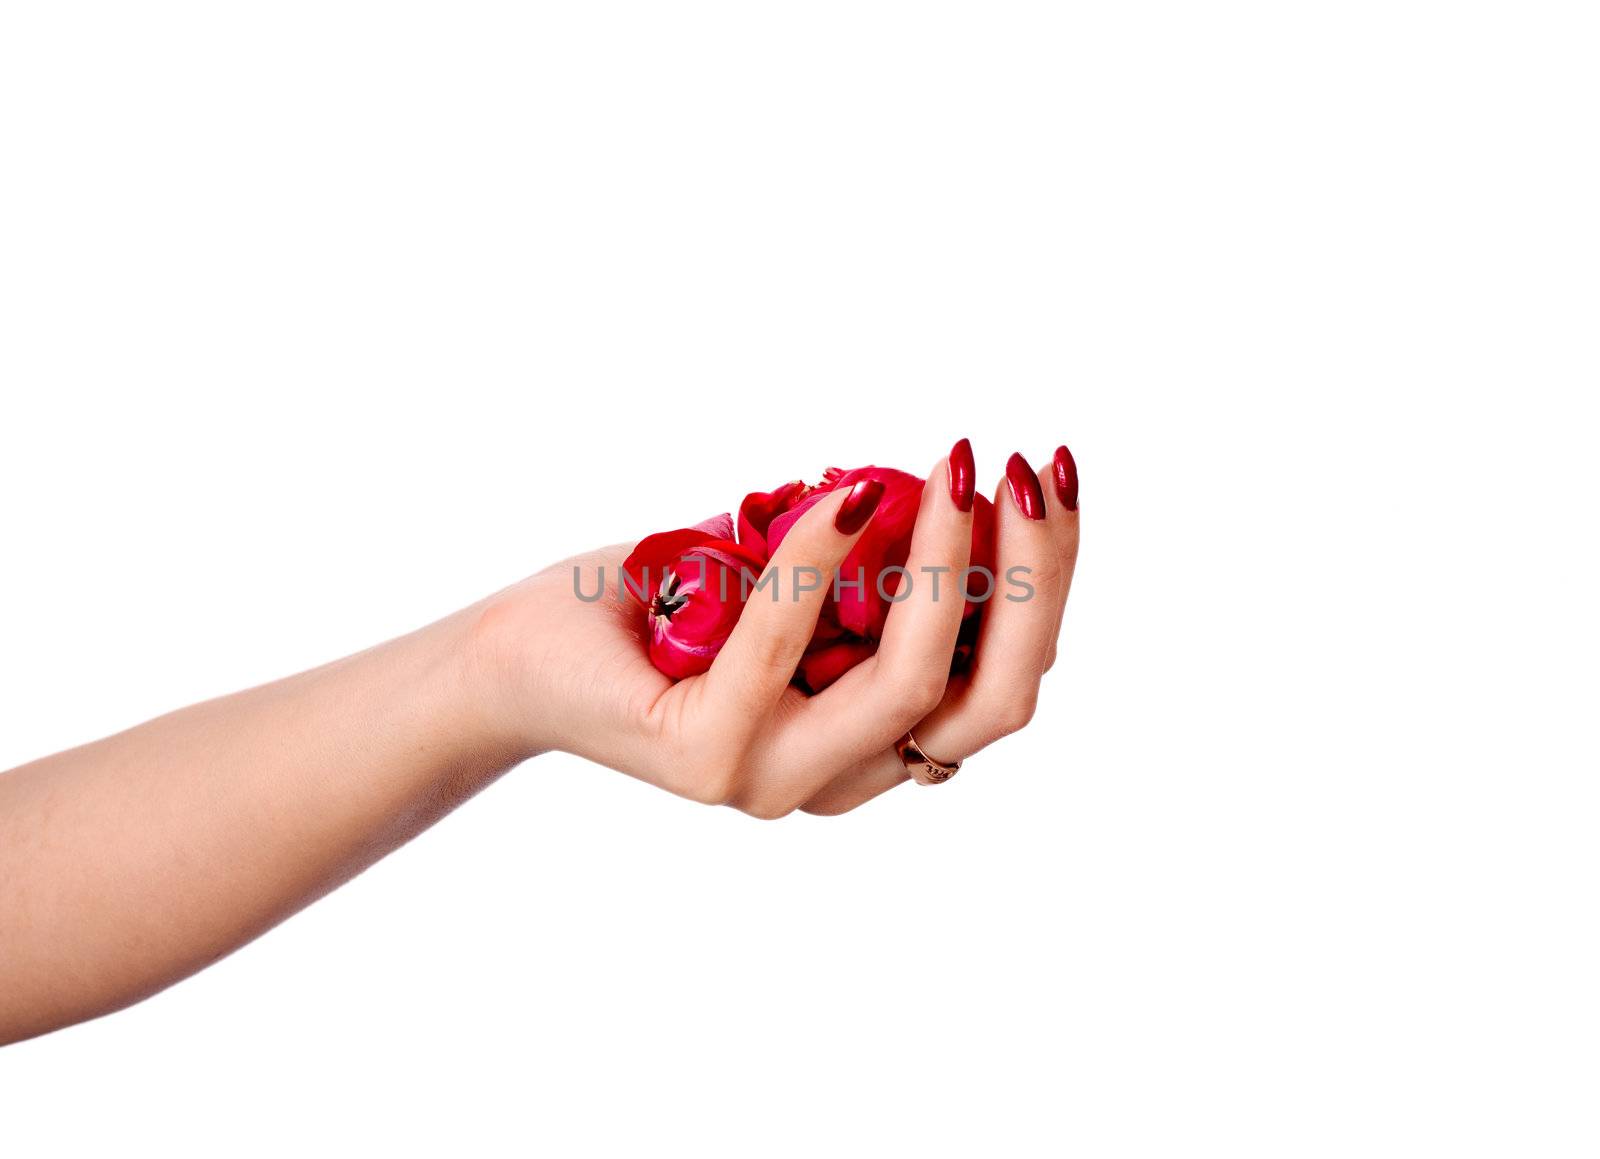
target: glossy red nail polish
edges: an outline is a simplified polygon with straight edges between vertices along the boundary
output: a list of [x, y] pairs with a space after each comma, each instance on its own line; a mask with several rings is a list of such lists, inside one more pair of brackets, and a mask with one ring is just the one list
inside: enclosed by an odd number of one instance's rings
[[1014, 453], [1008, 461], [1006, 471], [1007, 483], [1014, 501], [1025, 517], [1034, 520], [1042, 520], [1046, 513], [1044, 498], [1036, 473], [1020, 453]]
[[1055, 452], [1053, 462], [1053, 472], [1055, 489], [1062, 506], [1069, 510], [1076, 510], [1078, 505], [1078, 474], [1074, 458], [1067, 446], [1061, 445]]
[[842, 534], [849, 535], [858, 531], [870, 520], [884, 494], [884, 484], [878, 480], [862, 480], [852, 487], [837, 512], [835, 522], [836, 529]]
[[975, 465], [970, 441], [963, 437], [952, 449], [949, 456], [948, 467], [950, 494], [959, 511], [967, 512], [972, 509], [975, 493]]

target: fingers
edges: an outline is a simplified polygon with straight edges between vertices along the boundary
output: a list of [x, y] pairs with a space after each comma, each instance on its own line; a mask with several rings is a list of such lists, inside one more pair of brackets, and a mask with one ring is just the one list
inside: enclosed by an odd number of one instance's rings
[[[772, 787], [793, 809], [811, 798], [842, 769], [850, 768], [888, 748], [910, 727], [934, 709], [943, 698], [965, 604], [961, 575], [969, 563], [972, 533], [970, 448], [963, 439], [950, 457], [934, 466], [924, 486], [906, 564], [876, 653], [798, 709], [781, 724], [776, 751], [787, 756], [771, 769]], [[875, 584], [878, 577], [868, 575], [865, 582]]]
[[872, 686], [874, 697], [888, 709], [906, 701], [921, 704], [923, 716], [941, 701], [966, 603], [962, 576], [970, 561], [973, 518], [970, 490], [959, 495], [951, 480], [964, 472], [952, 468], [964, 457], [965, 486], [971, 488], [970, 447], [964, 438], [948, 459], [934, 467], [925, 486], [907, 562], [907, 578], [891, 611], [873, 663]]
[[1019, 453], [1012, 456], [995, 499], [997, 514], [997, 591], [987, 604], [969, 681], [958, 710], [918, 735], [933, 756], [945, 761], [960, 759], [1028, 723], [1036, 706], [1039, 684], [1049, 658], [1059, 620], [1065, 573], [1041, 480]]
[[952, 682], [947, 677], [966, 603], [960, 582], [971, 557], [972, 513], [961, 484], [973, 476], [965, 440], [931, 472], [924, 488], [907, 563], [876, 653], [809, 701], [790, 687], [838, 569], [883, 495], [881, 485], [867, 483], [817, 502], [785, 536], [710, 672], [691, 690], [699, 707], [692, 712], [719, 742], [702, 756], [729, 773], [716, 797], [758, 817], [778, 817], [798, 808], [829, 814], [847, 811], [909, 779], [892, 746], [910, 728], [935, 760], [958, 762], [1029, 722], [1036, 708], [1041, 677], [1051, 664], [1079, 547], [1075, 465], [1064, 446], [1042, 472], [1014, 454], [996, 496], [995, 585], [986, 606], [971, 671]]
[[907, 782], [910, 778], [898, 756], [891, 750], [885, 750], [831, 781], [801, 806], [804, 812], [822, 816], [834, 816], [850, 811], [886, 792]]
[[[910, 726], [927, 753], [944, 762], [963, 760], [995, 740], [1023, 727], [1034, 715], [1041, 677], [1054, 659], [1057, 638], [1077, 556], [1078, 526], [1075, 465], [1067, 472], [1062, 465], [1063, 447], [1046, 471], [1034, 472], [1019, 455], [1013, 457], [995, 499], [997, 518], [997, 590], [986, 606], [972, 673], [951, 683], [940, 706]], [[808, 812], [832, 814], [850, 810], [909, 779], [899, 759], [886, 748], [822, 787], [803, 807]]]
[[834, 574], [874, 512], [883, 493], [883, 483], [866, 479], [839, 495], [830, 494], [819, 501], [791, 528], [753, 589], [732, 633], [704, 679], [706, 701], [720, 709], [717, 715], [727, 731], [748, 736], [760, 727], [785, 691], [810, 640]]
[[1055, 634], [1052, 638], [1046, 661], [1046, 670], [1053, 666], [1057, 655], [1064, 613], [1076, 564], [1079, 539], [1078, 478], [1075, 460], [1067, 446], [1061, 445], [1054, 453], [1051, 464], [1038, 473], [1050, 512], [1048, 521], [1052, 529], [1064, 580], [1060, 585]]

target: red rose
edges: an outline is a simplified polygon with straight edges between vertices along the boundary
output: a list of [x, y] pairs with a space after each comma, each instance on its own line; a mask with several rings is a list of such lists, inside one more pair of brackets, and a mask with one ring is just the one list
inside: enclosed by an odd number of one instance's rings
[[[866, 528], [841, 567], [837, 599], [829, 592], [812, 640], [795, 675], [799, 684], [816, 693], [875, 652], [893, 601], [907, 577], [899, 571], [906, 563], [925, 480], [896, 470], [868, 466], [849, 471], [829, 469], [816, 487], [793, 481], [773, 491], [750, 493], [740, 506], [736, 541], [732, 518], [724, 515], [693, 528], [656, 534], [640, 542], [624, 563], [629, 592], [645, 609], [650, 621], [650, 658], [658, 669], [676, 679], [705, 672], [737, 622], [748, 588], [740, 573], [758, 576], [795, 522], [826, 494], [870, 478], [884, 483], [884, 495]], [[994, 511], [991, 503], [980, 495], [975, 500], [971, 566], [993, 571]], [[967, 603], [958, 657], [970, 650], [979, 604]], [[940, 598], [956, 598], [961, 576], [939, 575]], [[970, 590], [984, 599], [993, 579], [974, 577]], [[932, 575], [911, 575], [911, 583], [934, 583]]]

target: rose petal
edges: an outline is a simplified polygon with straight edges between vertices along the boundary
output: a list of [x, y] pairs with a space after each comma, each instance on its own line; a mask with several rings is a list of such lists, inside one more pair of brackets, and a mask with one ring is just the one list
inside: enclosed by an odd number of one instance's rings
[[708, 538], [731, 540], [735, 539], [735, 528], [731, 513], [724, 512], [695, 525], [690, 529], [704, 533]]
[[[747, 593], [740, 581], [741, 571], [757, 576], [803, 513], [831, 492], [870, 478], [883, 482], [886, 490], [873, 517], [841, 567], [842, 579], [837, 599], [830, 592], [795, 678], [814, 693], [830, 685], [852, 666], [873, 655], [904, 577], [888, 569], [905, 567], [925, 481], [904, 472], [871, 466], [848, 470], [829, 468], [818, 487], [792, 481], [770, 492], [751, 492], [741, 503], [737, 518], [724, 514], [692, 527], [642, 539], [624, 563], [631, 595], [648, 607], [665, 570], [674, 570], [682, 600], [670, 615], [651, 615], [650, 655], [658, 669], [677, 679], [707, 671], [735, 624]], [[975, 498], [971, 566], [994, 570], [995, 513], [991, 501], [981, 495]], [[969, 658], [983, 605], [969, 601], [955, 660], [958, 667]], [[960, 576], [940, 575], [941, 599], [955, 592]], [[984, 579], [974, 576], [971, 586], [982, 596]], [[932, 583], [933, 576], [915, 575], [912, 583]]]
[[788, 509], [805, 496], [810, 489], [802, 481], [791, 481], [771, 492], [755, 492], [748, 494], [740, 505], [738, 525], [738, 540], [743, 546], [764, 558], [771, 558], [765, 535], [773, 518]]
[[[647, 605], [665, 571], [680, 565], [690, 552], [698, 553], [734, 569], [748, 568], [757, 575], [764, 566], [763, 560], [730, 539], [716, 538], [697, 528], [689, 528], [654, 534], [640, 541], [622, 564], [629, 594], [643, 604]], [[731, 517], [723, 516], [727, 523], [731, 526]]]
[[877, 646], [875, 641], [852, 638], [808, 650], [801, 660], [798, 675], [812, 693], [819, 693], [834, 682], [847, 671], [875, 653]]

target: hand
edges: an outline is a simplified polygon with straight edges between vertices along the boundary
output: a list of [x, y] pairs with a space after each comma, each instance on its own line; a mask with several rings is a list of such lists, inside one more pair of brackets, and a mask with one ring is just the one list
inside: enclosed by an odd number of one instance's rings
[[[805, 515], [773, 556], [778, 598], [753, 593], [726, 645], [706, 674], [674, 682], [657, 671], [646, 656], [644, 614], [613, 590], [627, 545], [610, 547], [557, 564], [487, 601], [479, 621], [480, 650], [488, 662], [499, 726], [529, 753], [561, 748], [697, 801], [730, 805], [759, 818], [778, 818], [798, 809], [831, 815], [844, 812], [909, 779], [892, 746], [908, 729], [941, 762], [959, 761], [1030, 721], [1043, 675], [1051, 666], [1079, 545], [1075, 466], [1068, 483], [1060, 454], [1052, 470], [1036, 473], [1017, 455], [997, 493], [996, 583], [968, 672], [948, 677], [964, 606], [955, 581], [969, 561], [972, 515], [953, 500], [949, 463], [941, 461], [927, 477], [908, 561], [911, 593], [893, 607], [878, 651], [817, 696], [808, 696], [789, 683], [816, 624], [828, 588], [797, 592], [790, 578], [813, 569], [831, 578], [862, 530], [835, 526], [845, 494], [830, 495]], [[597, 567], [606, 576], [606, 598], [584, 603], [574, 592], [573, 568], [582, 568], [586, 593], [593, 590]]]

